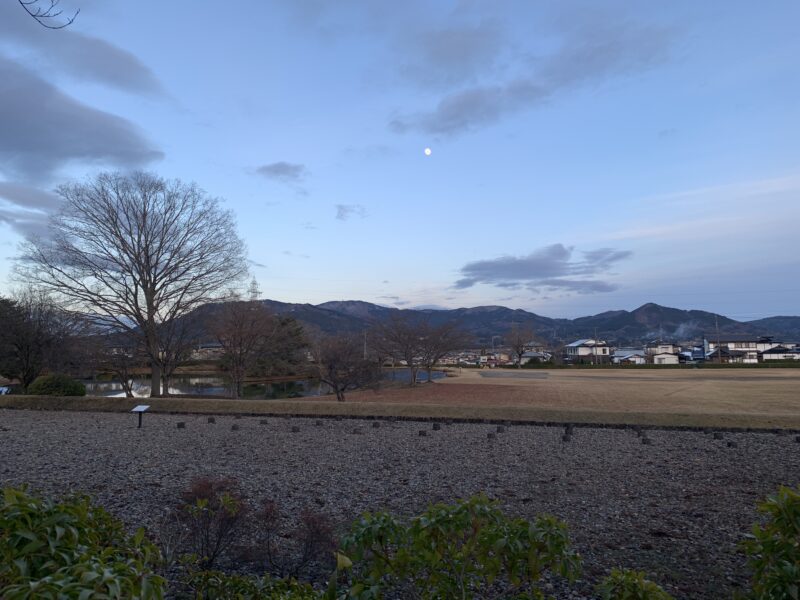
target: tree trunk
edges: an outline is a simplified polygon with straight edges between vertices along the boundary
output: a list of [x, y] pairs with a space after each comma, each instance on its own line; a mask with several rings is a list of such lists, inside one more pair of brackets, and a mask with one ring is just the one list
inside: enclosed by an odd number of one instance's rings
[[429, 367], [426, 369], [427, 375], [427, 383], [433, 383], [432, 374], [433, 367]]
[[150, 397], [152, 398], [161, 396], [161, 369], [159, 364], [154, 361], [151, 364], [151, 390]]

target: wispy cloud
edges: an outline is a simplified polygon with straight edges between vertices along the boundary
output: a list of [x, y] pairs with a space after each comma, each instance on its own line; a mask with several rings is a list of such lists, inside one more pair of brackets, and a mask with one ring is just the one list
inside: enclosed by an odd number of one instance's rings
[[543, 105], [557, 94], [591, 84], [597, 84], [609, 79], [646, 70], [666, 58], [673, 36], [673, 31], [653, 26], [629, 23], [609, 19], [578, 25], [564, 31], [558, 49], [531, 62], [530, 66], [503, 80], [480, 83], [445, 94], [433, 108], [399, 115], [390, 121], [390, 128], [397, 132], [420, 131], [431, 134], [456, 135], [495, 123], [506, 116]]
[[336, 212], [336, 219], [344, 221], [348, 220], [352, 217], [358, 217], [363, 218], [367, 216], [367, 213], [365, 207], [359, 204], [335, 204]]
[[149, 143], [132, 123], [120, 117], [90, 107], [70, 97], [31, 71], [12, 61], [0, 56], [0, 112], [3, 122], [0, 132], [0, 173], [9, 179], [28, 181], [48, 180], [58, 168], [74, 162], [104, 164], [122, 167], [136, 167], [164, 157], [162, 153]]
[[263, 165], [256, 169], [257, 173], [269, 179], [288, 184], [297, 183], [305, 180], [308, 175], [308, 169], [302, 164], [280, 161]]
[[37, 63], [45, 65], [48, 71], [58, 76], [65, 75], [74, 79], [98, 83], [133, 93], [162, 94], [163, 89], [155, 74], [132, 53], [108, 41], [81, 33], [76, 25], [60, 30], [57, 35], [43, 28], [30, 19], [16, 2], [1, 2], [0, 7], [0, 39], [33, 54]]
[[538, 249], [526, 256], [504, 256], [493, 259], [481, 260], [468, 263], [460, 269], [462, 277], [453, 286], [458, 289], [466, 289], [478, 284], [488, 284], [499, 288], [512, 290], [525, 288], [529, 290], [558, 289], [580, 293], [608, 292], [617, 289], [615, 285], [597, 278], [598, 275], [608, 272], [614, 264], [631, 256], [631, 251], [604, 248], [580, 252], [578, 259], [574, 258], [576, 253], [573, 247], [567, 247], [562, 244], [555, 244]]

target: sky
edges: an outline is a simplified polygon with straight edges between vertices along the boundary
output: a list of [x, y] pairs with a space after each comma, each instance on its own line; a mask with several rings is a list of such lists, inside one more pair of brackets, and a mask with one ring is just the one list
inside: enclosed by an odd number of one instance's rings
[[503, 305], [553, 317], [574, 317], [649, 303], [718, 312], [739, 320], [800, 313], [800, 35], [800, 3], [790, 0], [757, 5], [746, 1], [604, 2], [457, 1], [289, 0], [250, 3], [60, 0], [64, 18], [81, 9], [71, 26], [54, 31], [39, 26], [15, 0], [0, 0], [0, 294], [20, 285], [13, 277], [14, 260], [25, 237], [43, 234], [60, 201], [54, 190], [62, 183], [85, 180], [102, 171], [142, 169], [196, 183], [234, 212], [262, 297], [289, 302], [361, 300], [404, 308]]

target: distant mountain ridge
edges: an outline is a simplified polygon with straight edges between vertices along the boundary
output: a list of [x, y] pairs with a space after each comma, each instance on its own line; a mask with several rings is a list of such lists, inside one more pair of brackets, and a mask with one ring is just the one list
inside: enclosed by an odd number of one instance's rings
[[632, 311], [618, 310], [572, 319], [550, 318], [520, 309], [512, 309], [501, 306], [483, 306], [445, 310], [435, 309], [399, 309], [361, 301], [331, 301], [316, 305], [286, 303], [264, 299], [264, 304], [277, 313], [290, 315], [313, 330], [327, 333], [348, 332], [361, 332], [374, 323], [385, 321], [395, 314], [423, 317], [435, 324], [457, 321], [461, 327], [474, 336], [476, 344], [491, 346], [493, 336], [504, 336], [513, 324], [532, 328], [542, 342], [551, 343], [571, 342], [576, 339], [596, 336], [616, 345], [637, 343], [657, 338], [679, 341], [702, 340], [703, 334], [714, 334], [718, 325], [720, 334], [769, 335], [780, 341], [800, 342], [800, 316], [778, 316], [743, 322], [710, 312], [698, 310], [685, 310], [647, 303]]

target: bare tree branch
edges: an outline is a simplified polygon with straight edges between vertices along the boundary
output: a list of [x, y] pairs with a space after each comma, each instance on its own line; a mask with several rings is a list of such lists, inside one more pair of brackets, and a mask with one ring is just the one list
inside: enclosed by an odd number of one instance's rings
[[60, 0], [49, 0], [49, 6], [43, 8], [39, 0], [18, 0], [20, 4], [29, 15], [41, 25], [46, 28], [55, 30], [64, 28], [72, 24], [80, 12], [78, 8], [76, 12], [63, 23], [58, 24], [53, 21], [63, 14], [63, 10], [58, 7]]

